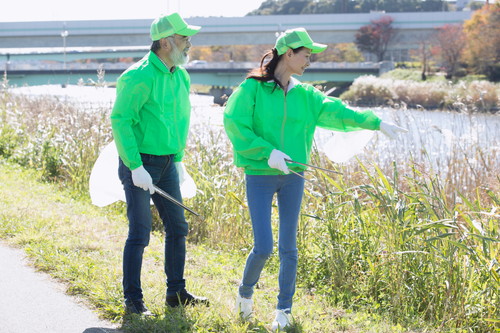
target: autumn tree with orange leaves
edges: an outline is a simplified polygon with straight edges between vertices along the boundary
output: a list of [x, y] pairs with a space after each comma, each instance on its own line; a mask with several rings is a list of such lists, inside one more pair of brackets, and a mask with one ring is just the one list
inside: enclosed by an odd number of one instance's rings
[[472, 18], [464, 23], [464, 30], [467, 41], [467, 46], [464, 54], [469, 67], [476, 73], [483, 74], [487, 76], [490, 81], [500, 81], [500, 1], [493, 4], [485, 5], [482, 9], [478, 10], [473, 14]]

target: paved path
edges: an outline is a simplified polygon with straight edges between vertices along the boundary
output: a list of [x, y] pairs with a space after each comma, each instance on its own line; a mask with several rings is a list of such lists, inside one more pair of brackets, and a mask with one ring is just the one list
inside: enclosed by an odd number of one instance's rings
[[79, 303], [76, 298], [66, 295], [61, 285], [57, 283], [46, 274], [38, 272], [28, 265], [23, 251], [8, 246], [0, 240], [0, 333], [92, 333], [119, 332], [113, 324], [100, 320], [96, 313]]

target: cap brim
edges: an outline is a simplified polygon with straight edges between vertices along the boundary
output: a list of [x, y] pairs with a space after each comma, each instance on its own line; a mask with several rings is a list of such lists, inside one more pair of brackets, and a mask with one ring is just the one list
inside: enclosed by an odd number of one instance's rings
[[196, 34], [201, 28], [200, 26], [188, 25], [187, 27], [177, 32], [176, 33], [176, 34], [184, 36], [192, 36]]
[[310, 48], [312, 53], [320, 53], [324, 51], [325, 51], [328, 46], [324, 44], [316, 43], [314, 43], [310, 46], [306, 46], [309, 48]]

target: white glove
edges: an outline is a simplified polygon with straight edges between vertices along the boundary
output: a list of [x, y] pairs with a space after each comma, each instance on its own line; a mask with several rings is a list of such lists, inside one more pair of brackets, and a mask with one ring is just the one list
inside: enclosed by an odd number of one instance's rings
[[408, 130], [404, 128], [398, 126], [392, 123], [383, 121], [380, 124], [380, 131], [384, 134], [391, 139], [396, 139], [398, 131], [399, 132], [405, 133], [409, 131]]
[[134, 185], [141, 188], [146, 191], [148, 191], [149, 189], [150, 194], [154, 194], [155, 192], [153, 185], [152, 179], [150, 175], [145, 169], [142, 165], [141, 166], [133, 170], [132, 171], [132, 178]]
[[186, 178], [186, 174], [187, 172], [183, 163], [184, 162], [175, 162], [175, 167], [178, 173], [179, 181], [179, 183], [181, 186], [184, 182]]
[[286, 174], [289, 174], [289, 170], [287, 165], [285, 159], [291, 159], [289, 156], [278, 150], [274, 149], [273, 149], [268, 160], [268, 165], [272, 168], [278, 169]]

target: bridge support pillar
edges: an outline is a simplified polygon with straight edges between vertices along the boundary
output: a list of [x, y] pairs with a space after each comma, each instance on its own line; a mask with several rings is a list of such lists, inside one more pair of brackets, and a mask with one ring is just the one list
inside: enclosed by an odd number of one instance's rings
[[214, 97], [214, 103], [218, 104], [222, 106], [227, 102], [228, 97], [232, 94], [233, 90], [233, 89], [229, 87], [219, 86], [212, 86], [209, 91], [209, 94]]

